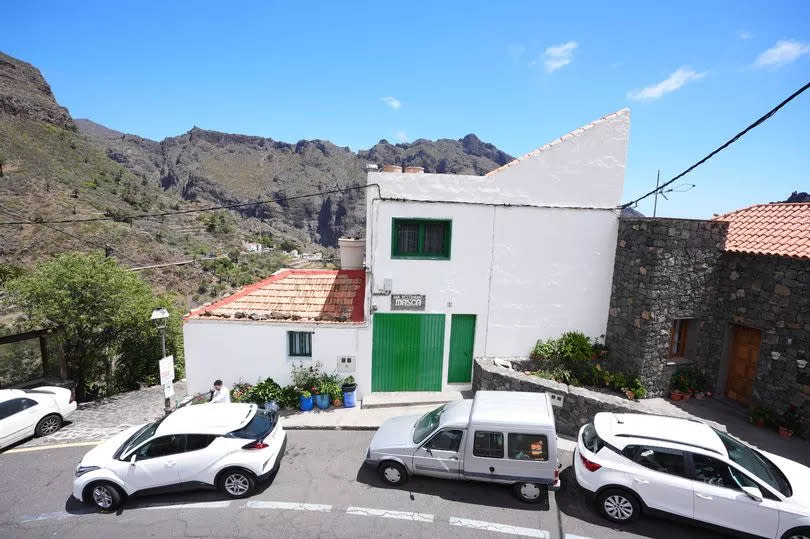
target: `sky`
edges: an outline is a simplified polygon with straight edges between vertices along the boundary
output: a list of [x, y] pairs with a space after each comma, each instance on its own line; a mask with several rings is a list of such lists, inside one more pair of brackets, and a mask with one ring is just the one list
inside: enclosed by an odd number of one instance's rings
[[[59, 100], [75, 118], [87, 118], [117, 130], [158, 140], [183, 133], [194, 127], [262, 136], [289, 142], [320, 137], [355, 150], [368, 148], [384, 137], [390, 142], [462, 137], [470, 132], [516, 157], [624, 106], [631, 109], [631, 128], [623, 203], [653, 189], [659, 168], [662, 182], [680, 173], [810, 80], [810, 1], [555, 2], [327, 2], [87, 2], [16, 2], [6, 5], [0, 40], [0, 51], [38, 66]], [[810, 191], [810, 94], [808, 90], [739, 142], [675, 184], [677, 190], [658, 200], [658, 216], [704, 218], [757, 203], [783, 200], [794, 191]], [[652, 197], [638, 204], [637, 210], [652, 216]]]

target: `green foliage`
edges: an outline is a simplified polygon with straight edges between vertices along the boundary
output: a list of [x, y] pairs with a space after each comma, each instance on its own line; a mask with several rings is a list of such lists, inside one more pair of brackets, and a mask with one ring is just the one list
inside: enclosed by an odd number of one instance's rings
[[280, 407], [285, 408], [297, 408], [299, 404], [299, 398], [300, 393], [296, 387], [292, 385], [289, 385], [282, 388], [279, 393], [277, 401]]
[[232, 216], [226, 211], [219, 211], [215, 212], [211, 212], [203, 215], [198, 219], [206, 226], [206, 231], [215, 235], [232, 234], [236, 229], [235, 222]]
[[174, 305], [165, 303], [170, 298], [155, 296], [148, 284], [113, 260], [97, 254], [68, 253], [38, 264], [33, 271], [8, 282], [6, 286], [11, 302], [26, 313], [32, 326], [50, 324], [62, 327], [64, 338], [63, 347], [69, 375], [77, 384], [77, 396], [83, 399], [128, 388], [138, 381], [154, 381], [157, 376], [157, 361], [161, 356], [160, 337], [150, 320], [152, 309], [162, 306], [169, 308], [171, 313], [166, 334], [167, 353], [174, 355], [179, 375], [183, 372], [181, 317]]
[[778, 413], [774, 410], [765, 406], [760, 405], [752, 409], [750, 413], [750, 418], [752, 423], [756, 423], [760, 421], [764, 422], [764, 425], [770, 428], [774, 428], [778, 427], [782, 419]]
[[277, 401], [281, 391], [281, 387], [273, 379], [269, 377], [259, 382], [253, 387], [250, 393], [251, 401], [261, 406], [266, 402]]
[[22, 268], [11, 264], [5, 263], [0, 263], [0, 287], [2, 287], [6, 282], [11, 280], [20, 277], [24, 274], [25, 270]]
[[286, 252], [290, 252], [294, 250], [300, 251], [302, 250], [301, 246], [297, 243], [289, 239], [285, 239], [280, 243], [279, 248]]
[[798, 433], [801, 431], [802, 421], [797, 407], [791, 404], [786, 411], [782, 414], [779, 425], [789, 430], [794, 433]]
[[670, 389], [680, 391], [686, 393], [696, 391], [703, 391], [706, 385], [706, 378], [704, 374], [694, 367], [680, 367], [672, 375], [670, 381]]
[[231, 401], [239, 403], [244, 402], [251, 402], [251, 394], [253, 386], [248, 383], [241, 382], [235, 384], [231, 390]]

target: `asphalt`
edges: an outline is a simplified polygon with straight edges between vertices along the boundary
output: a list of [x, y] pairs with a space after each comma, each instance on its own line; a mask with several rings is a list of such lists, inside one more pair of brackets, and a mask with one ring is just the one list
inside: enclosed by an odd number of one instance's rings
[[644, 517], [628, 528], [614, 528], [597, 514], [589, 497], [576, 485], [570, 468], [571, 452], [561, 452], [563, 489], [543, 504], [526, 505], [513, 498], [509, 487], [417, 477], [398, 489], [384, 486], [373, 471], [362, 468], [363, 455], [373, 433], [366, 431], [301, 431], [288, 432], [287, 450], [277, 475], [248, 500], [228, 500], [215, 491], [199, 491], [130, 499], [116, 515], [98, 514], [70, 497], [74, 466], [89, 447], [61, 447], [0, 454], [0, 469], [4, 480], [0, 484], [0, 537], [147, 537], [213, 536], [220, 537], [431, 537], [502, 537], [517, 536], [563, 538], [586, 537], [604, 539], [633, 537], [676, 538], [711, 538], [722, 537], [692, 526]]

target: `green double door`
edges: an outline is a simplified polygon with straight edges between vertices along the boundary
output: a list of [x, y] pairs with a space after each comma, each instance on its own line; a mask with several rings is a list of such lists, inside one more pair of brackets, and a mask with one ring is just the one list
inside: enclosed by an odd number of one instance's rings
[[[373, 321], [372, 364], [372, 391], [441, 391], [445, 328], [445, 314], [375, 313]], [[450, 355], [448, 370], [448, 382], [470, 382], [471, 378], [475, 320], [475, 315], [452, 315], [451, 322]]]
[[448, 383], [467, 383], [471, 382], [473, 351], [476, 316], [472, 315], [453, 314], [451, 320], [451, 329], [448, 374]]

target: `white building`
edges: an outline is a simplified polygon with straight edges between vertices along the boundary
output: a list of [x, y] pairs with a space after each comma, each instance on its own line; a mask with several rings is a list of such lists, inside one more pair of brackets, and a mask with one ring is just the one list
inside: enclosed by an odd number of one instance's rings
[[[484, 176], [425, 174], [414, 168], [383, 167], [388, 172], [368, 172], [366, 241], [341, 239], [341, 271], [284, 270], [221, 301], [188, 315], [184, 327], [187, 377], [190, 391], [205, 391], [214, 379], [252, 382], [269, 376], [281, 384], [289, 383], [290, 364], [298, 360], [321, 361], [328, 372], [340, 368], [357, 379], [359, 393], [386, 391], [434, 391], [470, 387], [473, 357], [526, 357], [538, 340], [574, 330], [596, 337], [605, 334], [607, 320], [629, 129], [629, 112], [626, 108], [576, 130]], [[361, 257], [356, 254], [365, 243], [365, 273]]]

